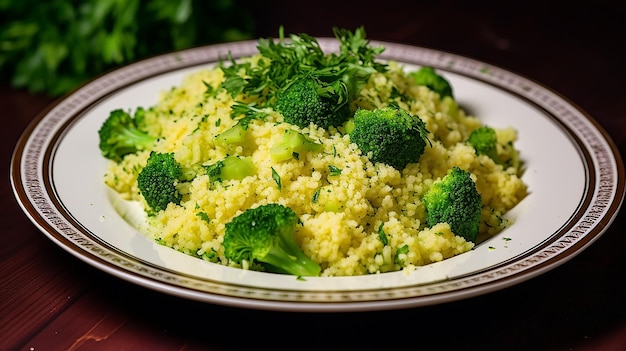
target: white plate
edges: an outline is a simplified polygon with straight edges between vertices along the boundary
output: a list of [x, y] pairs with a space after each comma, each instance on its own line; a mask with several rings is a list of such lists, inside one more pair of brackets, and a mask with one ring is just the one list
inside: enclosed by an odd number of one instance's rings
[[[605, 131], [587, 114], [553, 91], [513, 73], [479, 61], [435, 50], [384, 42], [371, 43], [387, 47], [380, 59], [393, 59], [411, 67], [426, 65], [435, 66], [451, 81], [459, 104], [470, 113], [492, 126], [517, 128], [519, 135], [517, 146], [526, 165], [523, 178], [531, 193], [508, 214], [515, 218], [515, 224], [467, 253], [412, 271], [352, 277], [317, 277], [298, 280], [293, 276], [247, 271], [205, 262], [153, 243], [135, 229], [142, 213], [136, 206], [122, 201], [102, 183], [106, 162], [99, 154], [97, 131], [110, 111], [117, 108], [131, 109], [156, 104], [160, 92], [180, 84], [183, 76], [202, 67], [214, 65], [229, 52], [235, 58], [256, 54], [256, 40], [202, 47], [155, 57], [116, 70], [93, 80], [59, 102], [29, 126], [17, 144], [11, 164], [11, 182], [18, 201], [29, 219], [56, 244], [90, 265], [130, 282], [165, 293], [203, 302], [247, 308], [315, 312], [380, 310], [432, 305], [487, 293], [525, 281], [565, 263], [601, 236], [616, 216], [624, 196], [624, 167], [616, 148]], [[336, 50], [335, 39], [320, 38], [319, 42], [326, 51]]]

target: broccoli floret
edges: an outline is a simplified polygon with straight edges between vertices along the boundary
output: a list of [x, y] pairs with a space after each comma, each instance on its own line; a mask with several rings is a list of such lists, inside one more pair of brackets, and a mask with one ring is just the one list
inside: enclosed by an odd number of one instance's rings
[[250, 104], [238, 103], [234, 103], [231, 109], [231, 117], [234, 119], [239, 118], [235, 125], [215, 136], [215, 143], [222, 147], [229, 148], [233, 146], [241, 145], [246, 142], [246, 133], [250, 123], [256, 119], [264, 120], [270, 112], [270, 108], [258, 108], [255, 103]]
[[228, 147], [232, 145], [237, 145], [242, 144], [245, 140], [246, 133], [247, 129], [247, 125], [238, 123], [230, 128], [215, 136], [215, 143], [223, 147]]
[[468, 241], [475, 242], [478, 234], [482, 205], [482, 197], [477, 190], [476, 186], [468, 171], [463, 170], [458, 167], [453, 167], [443, 178], [433, 183], [431, 187], [424, 195], [422, 200], [425, 206], [427, 218], [427, 224], [431, 227], [439, 223], [448, 223], [453, 233], [464, 238]]
[[491, 158], [495, 163], [500, 164], [502, 163], [497, 150], [497, 136], [496, 131], [492, 128], [488, 126], [483, 126], [476, 129], [472, 132], [468, 138], [468, 142], [475, 150], [477, 155], [485, 155]]
[[270, 149], [270, 155], [273, 161], [285, 161], [294, 158], [299, 159], [302, 154], [308, 152], [318, 152], [323, 150], [323, 145], [315, 142], [303, 134], [291, 129], [285, 131], [282, 141], [274, 145]]
[[132, 117], [129, 113], [121, 109], [117, 109], [110, 112], [109, 116], [103, 123], [98, 131], [99, 137], [99, 147], [104, 157], [116, 161], [120, 161], [125, 155], [134, 153], [140, 150], [148, 149], [158, 138], [150, 135], [139, 128], [137, 122], [142, 122], [144, 110], [139, 108], [135, 114], [137, 118]]
[[431, 67], [424, 66], [416, 71], [409, 73], [409, 74], [414, 80], [418, 85], [422, 85], [427, 87], [431, 90], [439, 94], [442, 99], [447, 96], [453, 99], [453, 92], [452, 88], [450, 84], [444, 77], [440, 75]]
[[206, 172], [212, 183], [230, 180], [241, 180], [246, 177], [254, 175], [256, 171], [251, 157], [228, 156], [223, 159], [205, 167]]
[[182, 167], [175, 159], [173, 153], [160, 153], [152, 151], [145, 165], [137, 176], [137, 185], [140, 192], [149, 207], [148, 213], [153, 214], [166, 209], [169, 203], [180, 204], [182, 197], [176, 186], [183, 173]]
[[312, 123], [319, 127], [327, 129], [332, 126], [336, 127], [344, 123], [350, 116], [350, 110], [348, 104], [348, 98], [345, 90], [341, 89], [337, 90], [331, 88], [326, 84], [321, 81], [310, 76], [303, 76], [287, 86], [276, 95], [275, 109], [283, 115], [285, 122], [304, 128], [308, 127]]
[[146, 119], [146, 111], [147, 110], [142, 107], [137, 107], [133, 115], [134, 122], [136, 127], [141, 130], [146, 130], [147, 126], [149, 122]]
[[294, 239], [294, 231], [296, 226], [300, 221], [296, 214], [291, 208], [278, 204], [266, 204], [246, 210], [226, 224], [223, 242], [225, 257], [235, 262], [240, 263], [245, 260], [251, 264], [255, 262], [260, 263], [269, 271], [277, 273], [283, 273], [300, 276], [318, 276], [321, 270], [320, 266], [305, 255]]
[[417, 116], [397, 107], [389, 106], [389, 107], [372, 110], [359, 109], [355, 112], [352, 129], [349, 134], [351, 142], [355, 143], [364, 155], [368, 155], [373, 163], [381, 162], [400, 170], [404, 169], [408, 164], [418, 162], [426, 146], [428, 132], [423, 121]]
[[511, 142], [499, 144], [496, 130], [488, 126], [481, 126], [473, 131], [468, 138], [467, 143], [474, 148], [477, 155], [485, 155], [492, 159], [495, 164], [505, 167], [512, 167], [516, 168], [520, 167], [519, 153], [514, 149], [512, 140]]

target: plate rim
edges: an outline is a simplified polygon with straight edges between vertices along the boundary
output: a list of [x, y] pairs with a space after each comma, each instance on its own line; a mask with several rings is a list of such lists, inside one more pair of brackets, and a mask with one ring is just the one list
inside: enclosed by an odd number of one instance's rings
[[[416, 287], [394, 288], [396, 298], [381, 300], [367, 298], [359, 299], [309, 301], [264, 299], [218, 293], [194, 288], [194, 277], [187, 277], [192, 283], [188, 286], [182, 286], [164, 277], [155, 277], [127, 269], [117, 255], [124, 259], [124, 253], [97, 242], [82, 246], [71, 240], [63, 232], [64, 220], [74, 226], [81, 225], [67, 218], [55, 219], [56, 211], [64, 212], [56, 208], [55, 197], [38, 189], [49, 177], [38, 178], [38, 174], [22, 174], [26, 153], [38, 152], [27, 148], [30, 143], [38, 143], [39, 148], [48, 145], [44, 152], [52, 153], [55, 142], [39, 138], [35, 131], [47, 128], [46, 123], [52, 128], [63, 129], [51, 114], [56, 109], [71, 102], [71, 98], [92, 93], [100, 81], [144, 66], [150, 68], [160, 60], [175, 67], [146, 76], [125, 85], [129, 86], [153, 76], [214, 62], [226, 52], [231, 52], [235, 58], [254, 52], [258, 40], [246, 40], [235, 42], [209, 45], [153, 56], [99, 75], [67, 95], [51, 104], [29, 123], [18, 140], [11, 158], [10, 169], [10, 182], [15, 196], [21, 208], [34, 225], [57, 245], [84, 262], [112, 275], [138, 285], [172, 295], [194, 300], [236, 307], [290, 311], [315, 312], [358, 311], [416, 307], [453, 301], [499, 290], [532, 278], [556, 267], [570, 260], [599, 238], [609, 227], [619, 212], [624, 198], [624, 165], [617, 147], [602, 125], [580, 107], [562, 95], [546, 86], [512, 71], [490, 63], [440, 50], [412, 45], [372, 40], [372, 45], [383, 45], [386, 49], [379, 58], [383, 59], [392, 58], [401, 62], [423, 65], [425, 61], [406, 56], [418, 52], [429, 57], [428, 64], [443, 70], [450, 70], [450, 61], [462, 62], [463, 66], [457, 66], [453, 72], [505, 89], [480, 77], [476, 65], [488, 67], [490, 72], [507, 78], [514, 77], [522, 83], [519, 88], [523, 91], [533, 88], [545, 91], [557, 98], [581, 115], [601, 137], [615, 169], [613, 173], [617, 182], [614, 189], [615, 195], [598, 218], [592, 219], [590, 227], [583, 229], [582, 237], [576, 237], [573, 244], [554, 249], [561, 251], [528, 268], [524, 268], [502, 278], [450, 290], [442, 289], [440, 283], [426, 284], [432, 293], [416, 296], [409, 294], [403, 297], [402, 290], [410, 291]], [[574, 212], [580, 217], [564, 222], [573, 228], [586, 218], [588, 206]], [[83, 111], [123, 87], [118, 87], [102, 94], [83, 108]], [[317, 38], [323, 48], [332, 50], [336, 43], [332, 38]], [[510, 265], [520, 264], [511, 258], [511, 262], [499, 264], [500, 269], [511, 269]], [[506, 89], [536, 106], [538, 102]], [[587, 205], [592, 205], [594, 194], [585, 194]], [[61, 123], [71, 123], [79, 113]], [[61, 138], [61, 134], [53, 133], [53, 138]], [[38, 164], [45, 174], [47, 167]], [[150, 264], [152, 269], [164, 269]], [[378, 293], [386, 293], [377, 288]]]

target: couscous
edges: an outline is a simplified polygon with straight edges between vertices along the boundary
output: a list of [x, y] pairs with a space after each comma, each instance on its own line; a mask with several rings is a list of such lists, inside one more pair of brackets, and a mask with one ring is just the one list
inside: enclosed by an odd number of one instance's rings
[[[226, 224], [243, 211], [263, 204], [278, 203], [293, 209], [303, 224], [295, 229], [294, 238], [304, 253], [321, 267], [321, 276], [350, 276], [396, 271], [440, 261], [471, 250], [476, 244], [454, 234], [446, 222], [428, 226], [422, 196], [433, 184], [455, 166], [470, 172], [482, 199], [479, 241], [497, 233], [513, 223], [502, 216], [527, 195], [527, 187], [521, 179], [521, 162], [497, 163], [488, 156], [480, 155], [466, 142], [470, 133], [483, 125], [478, 117], [469, 115], [450, 97], [443, 97], [425, 86], [416, 84], [402, 64], [389, 61], [386, 72], [373, 72], [350, 105], [351, 112], [359, 108], [372, 109], [388, 106], [391, 102], [422, 119], [428, 132], [428, 142], [419, 160], [399, 170], [380, 162], [374, 163], [352, 141], [344, 126], [322, 128], [312, 124], [303, 128], [286, 122], [278, 111], [267, 109], [263, 119], [250, 119], [245, 132], [245, 141], [235, 145], [223, 146], [215, 138], [238, 123], [231, 115], [231, 106], [238, 101], [254, 102], [251, 97], [233, 96], [219, 87], [224, 80], [224, 70], [218, 66], [201, 70], [189, 75], [177, 86], [165, 91], [157, 103], [144, 111], [145, 132], [159, 137], [152, 147], [126, 155], [120, 161], [112, 161], [103, 181], [126, 199], [147, 205], [137, 185], [137, 177], [152, 152], [171, 153], [184, 169], [210, 165], [231, 155], [244, 156], [250, 160], [255, 172], [240, 179], [232, 179], [214, 183], [207, 174], [199, 174], [178, 182], [176, 186], [182, 197], [180, 204], [170, 203], [165, 209], [146, 216], [146, 235], [166, 246], [214, 263], [263, 271], [262, 265], [242, 265], [226, 258], [222, 244]], [[321, 146], [318, 151], [302, 153], [296, 157], [278, 160], [272, 157], [271, 148], [282, 140], [286, 130], [295, 130]], [[513, 147], [517, 137], [514, 127], [496, 128], [499, 155], [510, 160], [518, 161], [518, 151]], [[381, 241], [380, 231], [386, 235], [385, 242]], [[257, 56], [243, 59], [257, 62]], [[409, 98], [396, 99], [397, 93]]]

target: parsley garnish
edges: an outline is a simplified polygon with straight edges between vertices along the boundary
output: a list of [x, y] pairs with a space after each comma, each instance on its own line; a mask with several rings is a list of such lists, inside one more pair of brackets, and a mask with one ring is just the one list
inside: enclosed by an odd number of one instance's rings
[[409, 252], [409, 248], [406, 244], [398, 248], [394, 257], [394, 263], [398, 264], [402, 264], [404, 263], [403, 260], [400, 259], [400, 255], [405, 255]]
[[273, 180], [274, 180], [277, 185], [278, 189], [280, 190], [282, 189], [281, 178], [280, 176], [273, 167], [271, 167], [272, 175]]
[[204, 93], [207, 96], [214, 96], [217, 90], [210, 84], [203, 80], [202, 82], [204, 85], [206, 89]]
[[210, 221], [210, 219], [207, 213], [203, 212], [199, 212], [195, 214], [201, 219], [207, 223], [211, 222]]
[[333, 176], [337, 176], [341, 174], [342, 170], [342, 169], [337, 167], [333, 165], [329, 165], [328, 167], [330, 172], [330, 175]]
[[259, 108], [257, 103], [252, 103], [248, 104], [237, 102], [232, 105], [231, 110], [231, 116], [234, 120], [243, 114], [243, 118], [239, 121], [247, 124], [253, 119], [263, 119], [271, 112], [269, 109]]
[[381, 242], [384, 246], [388, 245], [388, 239], [385, 232], [384, 231], [383, 227], [384, 223], [381, 223], [378, 228], [378, 237]]
[[280, 27], [277, 41], [271, 38], [259, 40], [257, 47], [260, 57], [254, 66], [249, 60], [237, 61], [229, 54], [226, 63], [221, 62], [220, 67], [225, 75], [221, 86], [234, 98], [241, 94], [256, 98], [259, 103], [259, 110], [270, 106], [276, 94], [301, 77], [308, 76], [323, 81], [326, 90], [319, 94], [323, 96], [339, 96], [338, 103], [345, 103], [354, 96], [367, 81], [370, 75], [375, 72], [383, 72], [387, 70], [387, 65], [375, 61], [376, 57], [384, 51], [384, 47], [371, 47], [365, 37], [364, 27], [359, 27], [353, 32], [343, 29], [333, 28], [333, 33], [339, 44], [339, 53], [325, 53], [315, 38], [304, 33], [285, 36], [283, 27]]
[[312, 201], [313, 203], [317, 203], [318, 201], [321, 189], [322, 188], [318, 188], [315, 192], [312, 197]]

